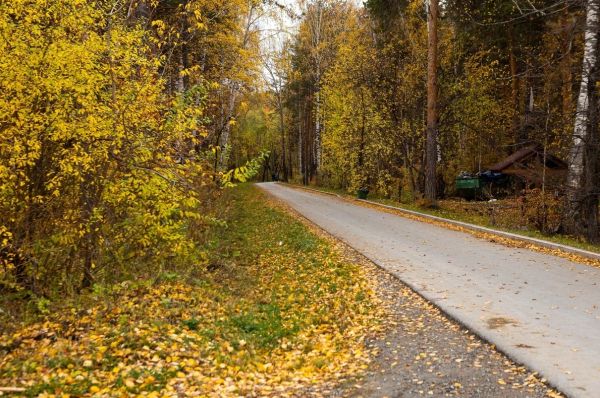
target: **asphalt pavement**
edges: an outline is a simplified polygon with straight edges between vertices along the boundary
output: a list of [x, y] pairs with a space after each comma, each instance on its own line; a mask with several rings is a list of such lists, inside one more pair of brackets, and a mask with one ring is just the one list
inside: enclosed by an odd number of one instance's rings
[[263, 183], [258, 186], [279, 199], [317, 225], [349, 245], [397, 277], [450, 316], [515, 360], [538, 372], [557, 388], [571, 397], [600, 397], [600, 269], [527, 249], [511, 248], [467, 234], [355, 204], [332, 196], [309, 192], [274, 183]]

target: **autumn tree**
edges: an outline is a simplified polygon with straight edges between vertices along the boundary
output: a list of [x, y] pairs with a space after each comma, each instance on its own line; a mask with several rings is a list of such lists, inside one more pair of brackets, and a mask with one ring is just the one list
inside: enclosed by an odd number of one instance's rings
[[598, 185], [597, 170], [598, 166], [597, 109], [597, 94], [598, 42], [600, 15], [600, 2], [593, 0], [588, 0], [586, 7], [586, 19], [580, 88], [577, 100], [577, 111], [575, 117], [571, 150], [569, 156], [569, 167], [567, 179], [567, 189], [568, 211], [565, 220], [566, 227], [569, 232], [577, 234], [584, 234], [591, 241], [598, 241]]
[[[96, 3], [78, 0], [41, 3], [22, 1], [0, 4], [0, 86], [5, 94], [0, 102], [1, 127], [0, 146], [0, 258], [2, 265], [0, 284], [5, 288], [37, 295], [76, 291], [98, 282], [117, 279], [138, 269], [154, 272], [184, 264], [203, 264], [205, 256], [197, 241], [206, 222], [211, 219], [208, 199], [234, 178], [244, 179], [256, 167], [245, 167], [230, 171], [215, 171], [208, 162], [211, 151], [202, 148], [213, 135], [211, 121], [216, 119], [214, 94], [222, 82], [234, 77], [224, 73], [220, 48], [230, 48], [227, 37], [238, 38], [240, 9], [232, 8], [231, 27], [222, 20], [213, 33], [205, 31], [206, 26], [224, 15], [218, 4], [205, 2], [131, 2], [129, 8], [118, 2], [107, 1]], [[239, 62], [239, 56], [230, 55], [230, 63]], [[231, 34], [223, 37], [217, 28]], [[212, 46], [197, 45], [202, 40]]]
[[437, 98], [438, 94], [437, 76], [438, 58], [438, 20], [439, 8], [437, 0], [430, 0], [427, 9], [428, 39], [428, 64], [427, 87], [427, 122], [426, 145], [425, 186], [425, 197], [435, 205], [437, 198], [437, 175], [438, 143], [437, 139], [438, 131], [438, 102]]
[[324, 130], [323, 135], [323, 161], [321, 173], [323, 181], [339, 187], [346, 188], [352, 192], [377, 184], [379, 180], [388, 180], [389, 173], [384, 166], [385, 159], [389, 157], [394, 146], [386, 135], [385, 119], [377, 105], [375, 98], [377, 96], [375, 55], [373, 38], [368, 27], [361, 24], [361, 20], [365, 17], [364, 11], [353, 10], [349, 16], [346, 30], [340, 37], [340, 45], [334, 63], [324, 77], [322, 90]]
[[301, 2], [303, 17], [292, 47], [293, 54], [292, 65], [296, 79], [290, 82], [290, 87], [295, 105], [291, 107], [297, 120], [295, 129], [299, 142], [298, 146], [303, 179], [306, 184], [317, 175], [321, 163], [322, 119], [322, 105], [321, 94], [322, 78], [330, 67], [337, 51], [339, 34], [343, 31], [350, 5], [338, 0], [312, 0]]
[[[284, 106], [269, 104], [274, 109], [284, 108], [278, 124], [278, 160], [290, 173], [298, 171], [304, 184], [318, 183], [354, 191], [362, 187], [385, 196], [430, 203], [441, 197], [455, 194], [454, 179], [462, 173], [477, 175], [508, 155], [525, 147], [537, 148], [546, 163], [548, 154], [570, 159], [569, 179], [546, 178], [545, 167], [531, 171], [532, 175], [514, 176], [504, 193], [526, 197], [531, 206], [539, 206], [538, 213], [547, 214], [546, 196], [570, 196], [566, 205], [572, 209], [563, 213], [560, 205], [552, 211], [569, 216], [563, 222], [564, 231], [593, 238], [597, 224], [594, 201], [596, 197], [595, 132], [597, 124], [595, 113], [594, 67], [590, 67], [589, 35], [585, 35], [585, 16], [590, 16], [582, 2], [542, 0], [508, 0], [494, 1], [450, 0], [445, 2], [414, 0], [399, 1], [368, 0], [363, 8], [349, 1], [302, 1], [297, 31], [291, 41], [290, 69], [282, 86], [269, 88], [265, 98], [278, 98], [277, 93], [284, 93]], [[587, 211], [574, 210], [575, 204], [586, 202]], [[582, 94], [577, 102], [573, 95], [580, 83]], [[573, 225], [583, 226], [591, 232], [569, 226], [570, 219]], [[585, 63], [575, 62], [583, 56]]]

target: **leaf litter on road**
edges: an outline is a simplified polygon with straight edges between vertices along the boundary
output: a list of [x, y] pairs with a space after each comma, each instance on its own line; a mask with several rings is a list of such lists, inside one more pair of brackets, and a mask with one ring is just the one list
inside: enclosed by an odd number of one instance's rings
[[[130, 281], [114, 286], [110, 292], [112, 299], [94, 296], [86, 307], [65, 306], [64, 311], [0, 337], [0, 383], [25, 396], [135, 396], [162, 397], [197, 396], [215, 397], [262, 396], [292, 397], [349, 396], [356, 397], [413, 396], [559, 397], [559, 393], [551, 389], [534, 373], [512, 362], [446, 316], [395, 278], [293, 212], [294, 220], [280, 215], [283, 204], [269, 199], [271, 209], [264, 213], [251, 210], [259, 223], [248, 228], [252, 235], [260, 231], [261, 242], [255, 240], [255, 252], [249, 253], [232, 243], [230, 250], [238, 251], [234, 261], [247, 261], [242, 265], [230, 264], [232, 273], [245, 274], [244, 286], [223, 286], [223, 280], [236, 285], [235, 280], [219, 276], [211, 280], [182, 278], [176, 280]], [[264, 197], [256, 198], [251, 194], [242, 206], [264, 206]], [[280, 239], [282, 224], [296, 236]], [[248, 231], [232, 240], [248, 245]], [[307, 227], [318, 239], [303, 231]]]
[[395, 277], [379, 267], [347, 245], [334, 238], [282, 203], [316, 233], [329, 240], [343, 252], [349, 262], [360, 264], [385, 310], [384, 327], [376, 336], [368, 340], [368, 345], [376, 354], [366, 373], [355, 382], [349, 383], [339, 392], [339, 396], [364, 397], [385, 397], [456, 396], [477, 398], [482, 397], [563, 397], [560, 393], [548, 385], [547, 381], [534, 372], [514, 362], [496, 350], [495, 346], [484, 341], [448, 317], [434, 305], [423, 298]]

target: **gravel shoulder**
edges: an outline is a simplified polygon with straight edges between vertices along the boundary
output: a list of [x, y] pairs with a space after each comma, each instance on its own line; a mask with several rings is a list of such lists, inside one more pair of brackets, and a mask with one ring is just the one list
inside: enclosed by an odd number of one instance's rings
[[564, 397], [559, 392], [553, 389], [536, 373], [514, 362], [501, 353], [492, 345], [482, 340], [460, 324], [447, 316], [438, 308], [419, 295], [395, 276], [375, 264], [358, 252], [313, 223], [278, 199], [279, 204], [305, 223], [313, 232], [330, 241], [344, 256], [347, 261], [360, 265], [369, 280], [386, 313], [382, 332], [366, 341], [368, 348], [376, 353], [366, 374], [330, 392], [329, 396], [362, 397], [477, 397], [515, 398], [520, 397]]

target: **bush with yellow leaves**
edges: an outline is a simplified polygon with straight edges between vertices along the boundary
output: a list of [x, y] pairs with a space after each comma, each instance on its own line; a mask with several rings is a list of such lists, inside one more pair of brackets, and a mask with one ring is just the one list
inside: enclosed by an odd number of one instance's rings
[[165, 94], [159, 70], [160, 58], [153, 55], [147, 31], [99, 8], [100, 4], [83, 0], [37, 2], [17, 0], [0, 3], [0, 235], [0, 290], [44, 296], [78, 290], [108, 278], [115, 279], [135, 268], [147, 268], [147, 272], [181, 263], [201, 263], [205, 257], [188, 232], [190, 223], [200, 226], [212, 218], [202, 201], [218, 184], [206, 161], [195, 149], [205, 135], [203, 105], [206, 89], [198, 85], [173, 97]]

